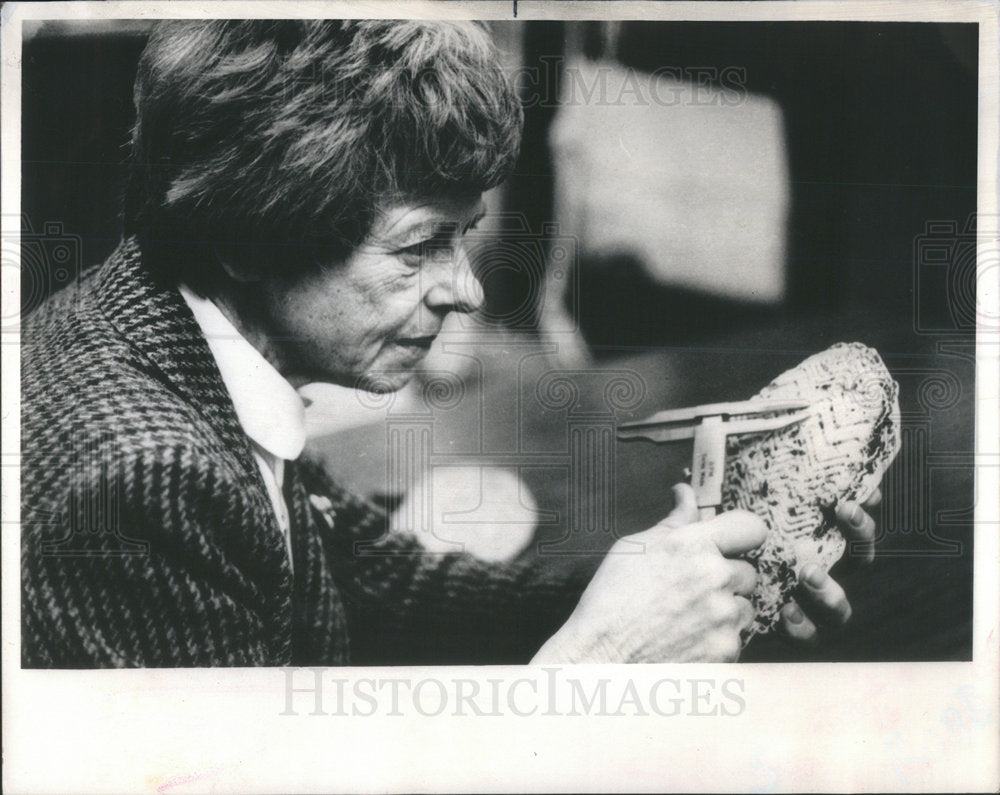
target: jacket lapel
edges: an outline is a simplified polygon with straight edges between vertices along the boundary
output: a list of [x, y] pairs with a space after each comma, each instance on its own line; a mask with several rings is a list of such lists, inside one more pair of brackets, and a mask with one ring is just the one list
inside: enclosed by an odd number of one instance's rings
[[349, 658], [348, 635], [344, 608], [323, 548], [322, 534], [332, 532], [334, 519], [329, 512], [323, 514], [316, 502], [323, 498], [310, 495], [300, 475], [297, 462], [287, 462], [285, 469], [284, 494], [291, 521], [294, 564], [293, 600], [294, 604], [293, 635], [293, 664], [302, 666], [315, 665], [346, 664]]

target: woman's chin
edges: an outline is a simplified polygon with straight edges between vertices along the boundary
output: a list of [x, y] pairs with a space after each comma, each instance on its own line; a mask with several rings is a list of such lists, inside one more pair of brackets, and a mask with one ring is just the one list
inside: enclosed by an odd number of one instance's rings
[[416, 373], [412, 368], [407, 370], [395, 370], [375, 371], [362, 375], [354, 384], [356, 389], [377, 394], [385, 394], [398, 391], [403, 388], [412, 380]]

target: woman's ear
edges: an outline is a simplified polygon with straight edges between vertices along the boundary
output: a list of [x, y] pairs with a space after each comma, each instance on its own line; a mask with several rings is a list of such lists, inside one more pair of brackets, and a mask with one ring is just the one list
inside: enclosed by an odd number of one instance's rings
[[234, 259], [219, 248], [213, 248], [213, 254], [230, 281], [242, 284], [256, 282], [262, 279], [262, 268], [258, 265], [242, 263], [237, 264]]

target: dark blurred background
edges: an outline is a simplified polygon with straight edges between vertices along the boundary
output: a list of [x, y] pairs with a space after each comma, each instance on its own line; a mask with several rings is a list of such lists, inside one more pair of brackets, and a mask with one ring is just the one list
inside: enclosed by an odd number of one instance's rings
[[[718, 150], [717, 171], [732, 169], [734, 194], [761, 178], [777, 186], [781, 255], [770, 259], [776, 287], [764, 300], [674, 277], [693, 267], [665, 249], [662, 259], [571, 230], [579, 244], [561, 300], [587, 364], [562, 365], [583, 392], [605, 388], [600, 373], [632, 372], [646, 385], [642, 402], [615, 413], [616, 420], [636, 418], [665, 407], [747, 398], [779, 373], [834, 342], [858, 340], [877, 348], [900, 383], [905, 448], [884, 482], [877, 561], [868, 571], [841, 573], [856, 610], [850, 627], [811, 650], [793, 648], [777, 637], [758, 638], [746, 651], [747, 660], [935, 660], [971, 658], [973, 511], [976, 151], [977, 143], [977, 26], [904, 23], [623, 23], [612, 28], [598, 23], [528, 22], [492, 26], [527, 99], [525, 135], [520, 163], [494, 206], [515, 215], [523, 231], [544, 243], [515, 264], [486, 273], [489, 306], [505, 339], [543, 340], [545, 301], [538, 274], [551, 270], [547, 239], [569, 228], [563, 208], [574, 203], [572, 159], [560, 167], [551, 126], [561, 117], [560, 81], [574, 62], [609, 63], [642, 75], [673, 67], [678, 80], [725, 92], [725, 74], [736, 74], [739, 88], [779, 118], [784, 140], [776, 161]], [[119, 205], [132, 109], [132, 80], [148, 28], [144, 21], [83, 26], [49, 23], [27, 33], [23, 51], [22, 191], [25, 237], [37, 242], [37, 265], [22, 274], [24, 310], [73, 279], [75, 270], [46, 252], [64, 238], [73, 249], [73, 267], [101, 262], [120, 236]], [[511, 464], [544, 517], [534, 534], [567, 554], [603, 549], [618, 535], [647, 527], [670, 510], [669, 484], [679, 479], [688, 451], [638, 445], [618, 447], [614, 469], [613, 534], [579, 523], [566, 477], [538, 464], [538, 451], [557, 450], [566, 438], [567, 411], [520, 400], [531, 377], [537, 382], [561, 360], [537, 358], [513, 377], [509, 348], [483, 347], [479, 381], [467, 390], [470, 400], [449, 407], [436, 419], [441, 438], [463, 439], [483, 428], [483, 405], [496, 407], [489, 421], [533, 440]], [[377, 422], [320, 438], [314, 448], [357, 489], [396, 502], [383, 493], [385, 429]], [[744, 275], [734, 260], [730, 279], [737, 285]], [[532, 312], [511, 312], [527, 302]], [[725, 223], [710, 231], [724, 237]]]

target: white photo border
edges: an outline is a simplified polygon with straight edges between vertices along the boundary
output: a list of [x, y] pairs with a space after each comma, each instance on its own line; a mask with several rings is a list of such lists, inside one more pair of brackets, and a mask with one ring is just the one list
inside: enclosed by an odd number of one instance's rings
[[[973, 661], [962, 663], [700, 665], [347, 669], [322, 673], [326, 715], [314, 715], [309, 670], [266, 669], [46, 671], [20, 669], [20, 596], [18, 518], [19, 484], [4, 467], [2, 549], [4, 790], [11, 792], [505, 791], [516, 790], [587, 791], [995, 791], [1000, 784], [998, 736], [1000, 641], [998, 428], [999, 336], [981, 329], [977, 336], [977, 439]], [[25, 20], [209, 17], [429, 17], [511, 19], [516, 4], [517, 19], [840, 20], [971, 22], [979, 23], [979, 216], [994, 225], [984, 232], [995, 262], [997, 246], [998, 43], [996, 3], [966, 2], [544, 3], [545, 2], [206, 2], [12, 3], [2, 7], [3, 223], [20, 214], [20, 29]], [[364, 694], [392, 678], [440, 682], [451, 702], [436, 716], [433, 683], [419, 709], [407, 700], [395, 715], [380, 695], [375, 715], [338, 715], [332, 702], [339, 688]], [[646, 701], [648, 715], [576, 716], [549, 701], [553, 681], [574, 682], [591, 694], [604, 678], [619, 700], [630, 686]], [[3, 462], [16, 461], [19, 453], [19, 349], [3, 345]], [[457, 714], [456, 681], [474, 681], [488, 694], [491, 680], [501, 681], [500, 715]], [[988, 317], [998, 317], [998, 294], [981, 280], [979, 299]], [[18, 300], [19, 284], [9, 279], [2, 284], [5, 300]], [[655, 686], [664, 695], [653, 712], [647, 699]], [[370, 702], [361, 694], [349, 709], [366, 711]], [[288, 712], [289, 682], [301, 689]]]

